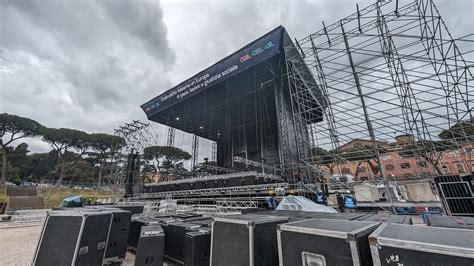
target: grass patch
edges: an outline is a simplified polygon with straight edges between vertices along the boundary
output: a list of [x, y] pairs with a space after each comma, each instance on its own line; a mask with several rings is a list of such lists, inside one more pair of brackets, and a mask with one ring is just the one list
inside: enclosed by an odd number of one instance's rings
[[0, 202], [5, 202], [7, 200], [6, 193], [6, 186], [2, 185], [0, 185]]
[[[91, 190], [57, 187], [37, 187], [38, 196], [43, 197], [45, 208], [55, 208], [59, 207], [64, 198], [77, 195], [79, 196], [83, 196], [86, 200], [90, 200], [92, 203], [100, 199], [114, 198], [118, 198], [123, 196], [123, 192], [119, 191], [115, 191], [96, 189], [89, 189]], [[0, 202], [4, 202], [8, 201], [8, 197], [6, 195], [6, 186], [0, 184]]]
[[64, 198], [77, 195], [83, 197], [88, 200], [91, 200], [92, 203], [99, 199], [110, 198], [117, 198], [123, 196], [123, 192], [118, 191], [102, 190], [98, 189], [92, 190], [68, 188], [56, 187], [42, 187], [38, 189], [38, 195], [44, 198], [45, 208], [54, 208], [59, 207]]

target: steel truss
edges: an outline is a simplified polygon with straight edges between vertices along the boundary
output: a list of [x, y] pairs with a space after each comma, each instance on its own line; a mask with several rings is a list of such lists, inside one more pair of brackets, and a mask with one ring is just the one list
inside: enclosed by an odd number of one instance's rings
[[[380, 145], [394, 142], [394, 137], [400, 135], [413, 135], [413, 152], [419, 160], [429, 162], [439, 159], [439, 147], [453, 145], [458, 149], [472, 144], [473, 138], [467, 127], [473, 127], [472, 106], [474, 87], [472, 71], [474, 34], [469, 33], [459, 38], [452, 37], [433, 0], [419, 0], [405, 5], [389, 1], [379, 2], [362, 9], [357, 6], [357, 12], [328, 26], [323, 23], [322, 29], [296, 42], [296, 47], [286, 47], [288, 80], [295, 123], [305, 124], [305, 131], [296, 131], [301, 165], [313, 165], [314, 176], [332, 176], [335, 169], [328, 169], [327, 165], [354, 164], [358, 171], [364, 172], [372, 179], [386, 179], [381, 160], [385, 151]], [[370, 152], [378, 169], [377, 173], [359, 167], [357, 160], [347, 156], [343, 157], [337, 152], [341, 145], [355, 139], [371, 140], [372, 145], [359, 149], [365, 152]], [[449, 143], [440, 141], [440, 134], [455, 125], [459, 126], [458, 132], [449, 137]], [[474, 171], [471, 160], [466, 162], [467, 172]], [[322, 107], [323, 111], [319, 116], [313, 110], [314, 106]], [[418, 178], [425, 170], [415, 165]], [[328, 152], [323, 160], [318, 153], [321, 149]], [[307, 75], [314, 75], [315, 83], [308, 82]], [[321, 90], [323, 95], [319, 97], [312, 92]], [[388, 151], [404, 148], [399, 146]], [[295, 48], [299, 54], [293, 56]]]
[[202, 195], [220, 195], [228, 193], [245, 192], [254, 193], [264, 191], [279, 189], [285, 189], [289, 188], [289, 183], [270, 183], [272, 184], [253, 185], [247, 186], [225, 187], [214, 188], [200, 189], [190, 190], [174, 191], [151, 193], [144, 193], [135, 197], [128, 198], [129, 201], [134, 201], [146, 199], [155, 199], [174, 198], [183, 196]]

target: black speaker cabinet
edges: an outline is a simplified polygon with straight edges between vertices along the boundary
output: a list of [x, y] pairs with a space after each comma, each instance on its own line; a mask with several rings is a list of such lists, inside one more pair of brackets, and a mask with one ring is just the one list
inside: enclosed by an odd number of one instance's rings
[[183, 264], [184, 262], [184, 254], [185, 236], [186, 232], [196, 230], [201, 227], [200, 225], [196, 225], [185, 222], [175, 221], [162, 226], [166, 236], [165, 243], [165, 248], [164, 253], [165, 257], [178, 263]]
[[108, 264], [116, 262], [121, 263], [124, 259], [126, 254], [127, 246], [127, 242], [129, 237], [131, 218], [132, 213], [129, 211], [117, 208], [112, 208], [116, 205], [92, 205], [81, 208], [72, 208], [71, 211], [80, 212], [108, 212], [112, 213], [112, 217], [110, 227], [110, 229], [107, 240], [105, 254], [103, 264]]
[[474, 265], [474, 231], [470, 230], [417, 226], [412, 226], [386, 223], [382, 225], [369, 236], [369, 241], [374, 265], [459, 265]]
[[103, 264], [106, 264], [116, 262], [120, 262], [125, 259], [130, 228], [131, 218], [131, 212], [126, 210], [118, 209], [107, 209], [103, 210], [112, 212], [112, 219], [105, 253], [104, 260]]
[[278, 260], [276, 230], [277, 224], [289, 222], [287, 217], [269, 216], [263, 215], [247, 214], [245, 215], [235, 215], [224, 218], [215, 218], [212, 226], [211, 265], [222, 265], [226, 266], [231, 265], [278, 265]]
[[378, 227], [380, 223], [316, 218], [311, 220], [301, 221], [284, 224], [278, 226], [278, 248], [280, 265], [290, 266], [299, 265], [371, 265], [371, 256], [368, 240], [368, 235]]
[[136, 251], [135, 262], [136, 266], [163, 266], [163, 260], [165, 240], [165, 235], [163, 230], [160, 225], [152, 225], [150, 226], [145, 226], [141, 227], [141, 231]]
[[133, 218], [130, 227], [128, 241], [128, 246], [132, 249], [137, 249], [138, 244], [141, 233], [142, 227], [145, 226], [158, 225], [162, 225], [163, 223], [160, 219], [156, 219], [149, 217], [135, 217], [137, 218]]
[[428, 217], [429, 225], [435, 227], [460, 228], [463, 229], [469, 229], [474, 230], [474, 219], [473, 217], [451, 216], [435, 216], [431, 215], [429, 216]]
[[210, 255], [211, 235], [209, 230], [200, 229], [197, 231], [193, 231], [185, 233], [184, 258], [184, 266], [208, 266], [210, 262]]
[[59, 211], [53, 211], [47, 216], [33, 262], [33, 265], [102, 265], [110, 226], [113, 213], [104, 211], [85, 212]]

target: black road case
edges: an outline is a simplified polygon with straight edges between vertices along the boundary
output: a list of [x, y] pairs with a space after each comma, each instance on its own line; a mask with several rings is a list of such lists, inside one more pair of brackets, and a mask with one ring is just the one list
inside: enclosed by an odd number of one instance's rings
[[142, 226], [140, 235], [137, 246], [135, 260], [135, 266], [163, 266], [163, 260], [165, 240], [165, 235], [163, 230], [160, 225], [152, 225], [150, 226]]
[[277, 239], [276, 236], [276, 226], [279, 224], [289, 222], [287, 217], [270, 216], [250, 214], [245, 215], [235, 215], [224, 218], [215, 218], [212, 227], [211, 256], [211, 260], [210, 265], [224, 266], [241, 265], [278, 265]]
[[128, 247], [132, 249], [136, 249], [138, 245], [139, 240], [141, 233], [141, 229], [143, 226], [156, 225], [161, 225], [165, 222], [157, 218], [145, 217], [136, 217], [138, 218], [133, 218], [130, 226], [129, 235], [127, 243], [128, 243]]
[[119, 209], [104, 209], [104, 211], [110, 211], [112, 214], [112, 219], [109, 232], [103, 264], [106, 264], [116, 262], [120, 263], [125, 259], [127, 247], [127, 243], [129, 235], [130, 229], [131, 217], [132, 213], [130, 211]]
[[131, 220], [132, 212], [127, 210], [111, 207], [117, 205], [91, 205], [91, 206], [76, 208], [72, 208], [71, 211], [82, 212], [103, 212], [103, 211], [112, 213], [112, 217], [109, 231], [107, 239], [106, 248], [104, 257], [103, 264], [120, 263], [125, 259], [128, 239], [129, 237]]
[[33, 263], [33, 265], [102, 265], [108, 235], [112, 217], [112, 213], [105, 211], [80, 212], [72, 211], [53, 211], [47, 216], [37, 248]]
[[210, 262], [210, 250], [211, 234], [209, 230], [200, 229], [197, 231], [193, 231], [185, 233], [184, 258], [184, 266], [208, 266]]
[[301, 221], [284, 224], [278, 226], [278, 248], [280, 265], [290, 266], [297, 265], [371, 265], [372, 261], [368, 241], [368, 235], [376, 229], [380, 224], [374, 222], [352, 221], [332, 219], [325, 219], [318, 218], [310, 220]]
[[437, 216], [432, 215], [428, 216], [428, 224], [431, 226], [436, 227], [440, 227], [457, 228], [474, 230], [474, 218], [472, 217], [452, 216]]
[[374, 265], [450, 265], [454, 266], [467, 265], [474, 266], [474, 231], [470, 230], [403, 225], [386, 223], [382, 225], [368, 237]]
[[189, 231], [197, 230], [202, 226], [179, 221], [174, 221], [176, 222], [171, 222], [163, 225], [163, 229], [166, 235], [165, 242], [165, 246], [164, 253], [165, 257], [178, 263], [183, 264], [184, 262], [185, 235]]

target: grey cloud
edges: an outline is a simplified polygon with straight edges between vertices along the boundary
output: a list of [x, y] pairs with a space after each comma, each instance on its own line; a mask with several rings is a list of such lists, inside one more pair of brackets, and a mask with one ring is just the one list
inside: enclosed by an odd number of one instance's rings
[[105, 1], [97, 1], [102, 5], [105, 12], [109, 17], [117, 26], [119, 28], [142, 41], [150, 52], [155, 55], [158, 60], [163, 60], [166, 62], [173, 63], [175, 56], [173, 52], [169, 47], [167, 39], [162, 37], [167, 35], [167, 29], [163, 22], [163, 15], [158, 1], [147, 1], [107, 0]]
[[112, 128], [130, 119], [146, 119], [139, 106], [155, 94], [157, 89], [171, 87], [168, 69], [174, 64], [175, 56], [173, 49], [168, 44], [166, 27], [159, 2], [112, 1], [108, 2], [88, 0], [74, 1], [47, 1], [20, 0], [18, 1], [0, 1], [0, 34], [0, 81], [1, 89], [0, 112], [13, 113], [34, 118], [48, 126], [77, 128], [89, 131], [101, 131], [112, 132]]

